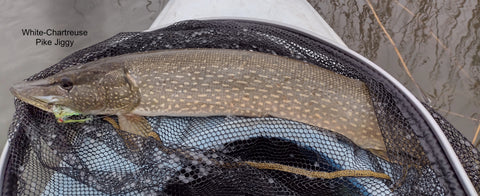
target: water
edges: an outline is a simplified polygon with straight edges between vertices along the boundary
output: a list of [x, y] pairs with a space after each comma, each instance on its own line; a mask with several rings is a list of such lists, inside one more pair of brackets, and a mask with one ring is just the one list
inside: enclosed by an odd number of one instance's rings
[[[433, 1], [393, 0], [352, 0], [340, 1], [308, 0], [350, 48], [371, 60], [384, 69], [403, 84], [420, 99], [425, 101], [429, 100], [431, 106], [444, 116], [472, 142], [476, 129], [480, 129], [480, 2], [476, 0], [450, 1], [446, 0]], [[398, 50], [397, 54], [392, 43], [388, 38], [375, 17], [373, 11], [377, 14], [378, 18], [391, 38]], [[412, 78], [405, 72], [404, 64], [411, 71]], [[399, 57], [399, 53], [404, 61], [403, 65]], [[421, 90], [416, 89], [415, 80]], [[421, 94], [422, 90], [425, 98]]]
[[[480, 122], [480, 4], [476, 1], [407, 1], [393, 0], [377, 1], [371, 0], [372, 6], [382, 24], [392, 39], [412, 76], [434, 108], [442, 114], [471, 141]], [[11, 0], [0, 0], [0, 83], [0, 128], [0, 144], [2, 149], [7, 137], [8, 128], [14, 112], [13, 99], [8, 90], [13, 83], [32, 75], [55, 63], [72, 52], [89, 46], [112, 36], [119, 32], [146, 30], [165, 4], [166, 0], [152, 1], [143, 0], [139, 1], [114, 0], [106, 1], [84, 0], [80, 1], [72, 0], [17, 1]], [[366, 0], [332, 1], [308, 0], [346, 43], [349, 47], [378, 64], [418, 96], [422, 97], [404, 68], [393, 46], [380, 26]], [[75, 41], [73, 47], [45, 46], [36, 46], [34, 36], [22, 36], [21, 28], [53, 28], [75, 30], [88, 30], [88, 36], [68, 38]], [[53, 41], [64, 37], [50, 37]]]

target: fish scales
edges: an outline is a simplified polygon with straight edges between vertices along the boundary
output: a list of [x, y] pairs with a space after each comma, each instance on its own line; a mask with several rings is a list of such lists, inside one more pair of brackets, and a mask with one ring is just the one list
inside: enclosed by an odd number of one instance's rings
[[216, 49], [178, 49], [129, 54], [106, 58], [68, 69], [43, 80], [18, 84], [11, 88], [12, 93], [20, 99], [47, 111], [51, 111], [48, 105], [58, 105], [66, 107], [83, 114], [103, 114], [119, 116], [120, 127], [130, 132], [141, 134], [146, 132], [135, 131], [139, 126], [129, 122], [140, 121], [148, 123], [137, 116], [209, 116], [230, 115], [256, 117], [271, 116], [300, 122], [330, 130], [344, 135], [361, 147], [378, 153], [386, 151], [367, 88], [363, 82], [333, 72], [312, 64], [297, 60], [264, 53], [238, 50]]
[[[271, 116], [292, 120], [328, 129], [344, 135], [362, 147], [369, 149], [385, 150], [383, 141], [367, 89], [364, 83], [302, 61], [262, 53], [245, 51], [210, 49], [198, 49], [196, 50], [172, 50], [126, 56], [124, 62], [128, 72], [137, 83], [142, 96], [140, 104], [131, 112], [138, 115], [147, 116], [204, 116], [227, 115], [252, 116], [258, 117]], [[157, 76], [161, 76], [154, 80], [146, 81]]]

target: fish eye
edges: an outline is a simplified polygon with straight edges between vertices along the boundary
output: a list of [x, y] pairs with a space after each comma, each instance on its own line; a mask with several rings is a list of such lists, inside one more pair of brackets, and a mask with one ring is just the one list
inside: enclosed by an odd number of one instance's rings
[[65, 90], [71, 90], [73, 86], [73, 83], [71, 79], [69, 78], [62, 78], [59, 83], [60, 87]]

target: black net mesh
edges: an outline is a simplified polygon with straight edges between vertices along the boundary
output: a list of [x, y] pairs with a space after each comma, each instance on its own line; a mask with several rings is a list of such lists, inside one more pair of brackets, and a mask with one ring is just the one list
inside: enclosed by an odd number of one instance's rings
[[[430, 128], [414, 106], [387, 79], [358, 59], [328, 43], [289, 29], [256, 22], [217, 20], [213, 21], [192, 21], [182, 22], [153, 32], [121, 33], [105, 41], [72, 54], [53, 66], [29, 78], [33, 80], [47, 77], [69, 67], [106, 57], [129, 53], [162, 49], [193, 48], [225, 48], [258, 51], [303, 60], [349, 77], [361, 80], [368, 87], [387, 149], [388, 162], [357, 146], [347, 138], [328, 130], [278, 118], [216, 117], [148, 117], [148, 121], [160, 137], [161, 141], [134, 135], [114, 129], [111, 124], [100, 118], [96, 118], [90, 123], [58, 124], [53, 115], [16, 100], [16, 111], [9, 135], [11, 143], [2, 194], [47, 195], [100, 195], [113, 194], [128, 195], [151, 194], [184, 195], [380, 195], [384, 194], [415, 195], [460, 195], [465, 194], [457, 177]], [[479, 190], [479, 154], [466, 139], [446, 121], [432, 110], [435, 117], [448, 136], [477, 190]], [[141, 144], [138, 148], [132, 149], [124, 142], [126, 137]], [[376, 174], [362, 177], [355, 171], [368, 171]], [[344, 171], [355, 173], [347, 176], [334, 176]]]
[[439, 114], [432, 108], [427, 105], [425, 105], [445, 134], [448, 140], [451, 144], [461, 163], [478, 193], [480, 190], [480, 154], [477, 148], [476, 149], [470, 141], [466, 138], [457, 130], [443, 117]]

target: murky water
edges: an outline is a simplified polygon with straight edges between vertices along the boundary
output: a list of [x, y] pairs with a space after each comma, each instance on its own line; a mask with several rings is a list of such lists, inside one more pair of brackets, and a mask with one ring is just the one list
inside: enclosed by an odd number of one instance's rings
[[[424, 99], [420, 92], [422, 91], [432, 106], [444, 116], [472, 142], [476, 129], [480, 129], [480, 2], [476, 0], [453, 1], [447, 0], [432, 1], [394, 0], [347, 0], [342, 1], [308, 0], [314, 7], [318, 11], [349, 47], [371, 60], [384, 69], [402, 83], [419, 98]], [[411, 78], [407, 73], [406, 68], [411, 74]], [[417, 90], [416, 82], [421, 90]], [[374, 11], [379, 19], [374, 16]], [[403, 64], [399, 56], [404, 60]], [[388, 40], [390, 35], [392, 41]]]
[[[371, 0], [371, 8], [366, 0], [336, 1], [308, 0], [346, 43], [349, 47], [375, 62], [404, 84], [418, 96], [422, 97], [405, 70], [405, 65], [427, 99], [431, 100], [431, 105], [447, 117], [469, 140], [473, 139], [475, 131], [480, 123], [480, 3], [476, 1], [431, 1]], [[0, 83], [0, 144], [2, 149], [7, 137], [7, 131], [14, 111], [13, 98], [7, 90], [11, 84], [34, 74], [55, 63], [72, 52], [91, 45], [108, 38], [119, 32], [146, 30], [165, 4], [166, 0], [150, 1], [137, 1], [115, 0], [104, 1], [96, 0], [48, 0], [40, 1], [28, 0], [24, 1], [0, 0]], [[21, 28], [43, 29], [49, 28], [88, 31], [88, 36], [69, 37], [22, 36]], [[57, 38], [75, 40], [73, 47], [43, 46], [34, 44], [37, 38], [47, 38], [55, 42]], [[382, 29], [380, 23], [391, 37], [391, 41]], [[373, 10], [377, 14], [379, 22], [375, 17]], [[397, 46], [397, 53], [393, 45]], [[404, 60], [403, 64], [399, 56]]]

